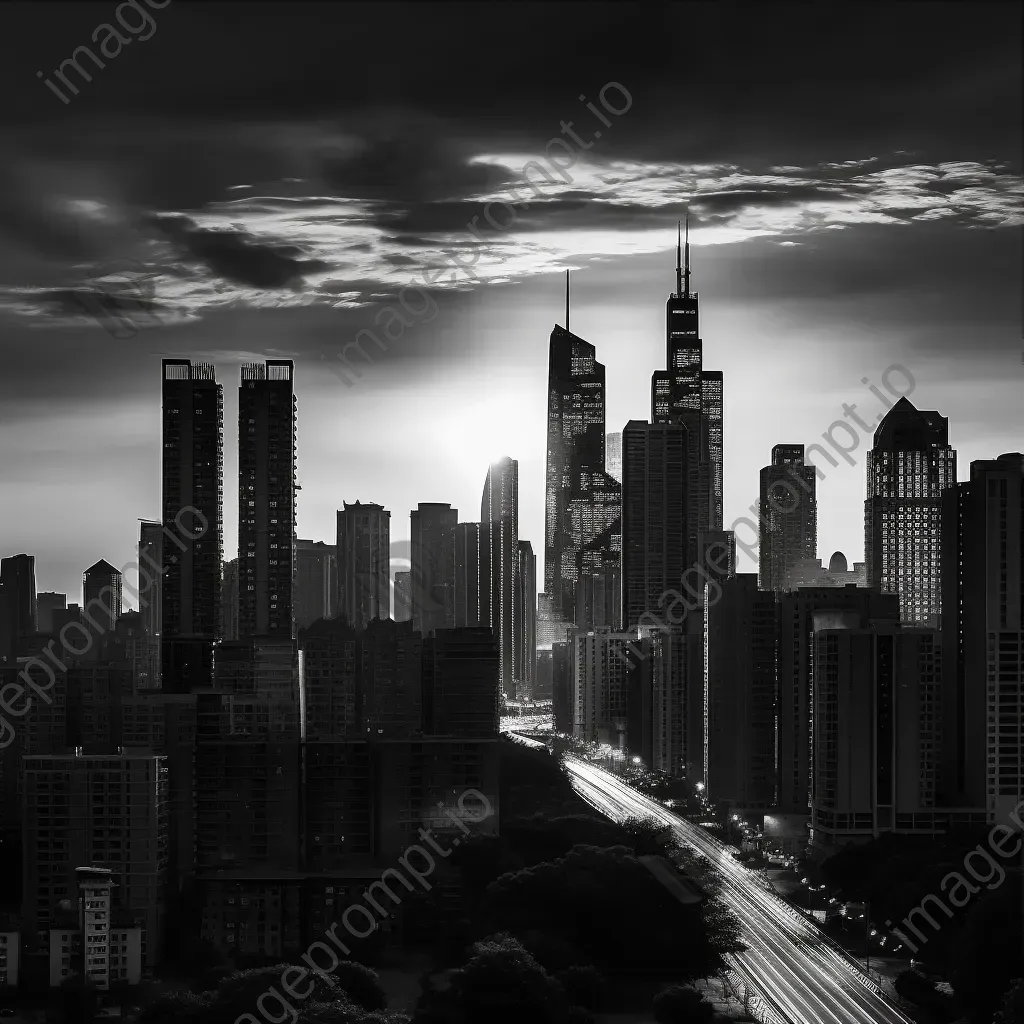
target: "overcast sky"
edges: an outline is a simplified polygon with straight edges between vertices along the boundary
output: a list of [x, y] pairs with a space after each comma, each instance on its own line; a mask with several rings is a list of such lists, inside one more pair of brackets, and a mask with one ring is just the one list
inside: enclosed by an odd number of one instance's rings
[[[572, 330], [594, 344], [608, 369], [608, 430], [650, 415], [650, 373], [664, 364], [664, 301], [674, 285], [675, 222], [688, 207], [706, 367], [725, 371], [725, 526], [746, 513], [774, 443], [818, 443], [848, 402], [870, 423], [885, 408], [869, 389], [895, 363], [912, 374], [914, 404], [947, 415], [963, 479], [972, 460], [1024, 449], [1024, 343], [1021, 338], [1021, 82], [1019, 5], [533, 5], [181, 4], [154, 9], [109, 3], [3, 5], [0, 74], [0, 554], [35, 553], [38, 589], [80, 594], [81, 571], [101, 557], [119, 566], [133, 559], [138, 519], [160, 515], [160, 357], [214, 361], [225, 390], [225, 551], [235, 554], [237, 370], [242, 362], [294, 358], [299, 410], [299, 536], [333, 541], [335, 508], [359, 498], [391, 509], [393, 538], [408, 537], [408, 512], [420, 501], [451, 501], [463, 520], [476, 520], [487, 462], [506, 453], [520, 462], [520, 530], [542, 560], [547, 348], [552, 325], [563, 320], [563, 270], [573, 268]], [[871, 440], [861, 431], [857, 449], [819, 484], [819, 556], [863, 557], [864, 454]], [[107, 331], [85, 312], [114, 287], [137, 294], [133, 330]], [[337, 355], [361, 330], [393, 333], [358, 379], [338, 372]], [[54, 74], [80, 45], [106, 54], [87, 82], [65, 65], [75, 96]], [[392, 316], [400, 289], [420, 285], [428, 274], [430, 294], [403, 293], [418, 315]], [[548, 170], [539, 196], [521, 183], [531, 160]], [[527, 201], [505, 231], [511, 187]]]

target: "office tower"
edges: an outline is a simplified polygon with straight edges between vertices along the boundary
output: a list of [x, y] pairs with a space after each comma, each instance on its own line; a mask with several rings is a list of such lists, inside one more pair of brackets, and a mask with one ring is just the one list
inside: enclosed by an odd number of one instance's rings
[[628, 629], [640, 625], [643, 616], [653, 616], [660, 621], [668, 595], [678, 591], [685, 572], [697, 559], [697, 533], [693, 535], [694, 547], [690, 548], [687, 519], [688, 457], [687, 428], [673, 424], [653, 424], [630, 420], [623, 432], [622, 598], [623, 625]]
[[574, 542], [569, 513], [569, 502], [583, 499], [583, 475], [604, 473], [605, 407], [605, 367], [597, 361], [594, 346], [556, 325], [549, 336], [548, 417], [545, 504], [545, 570], [544, 589], [552, 598], [561, 615], [567, 618], [573, 614], [578, 544]]
[[346, 503], [337, 513], [338, 613], [357, 629], [362, 629], [373, 619], [390, 618], [390, 512], [375, 504], [364, 504], [357, 501], [353, 504]]
[[305, 628], [321, 618], [334, 618], [334, 603], [337, 591], [337, 563], [335, 546], [318, 541], [298, 539], [296, 543], [296, 574], [294, 594], [294, 614], [297, 629]]
[[573, 735], [575, 715], [574, 684], [574, 654], [571, 634], [567, 640], [553, 643], [551, 648], [552, 658], [552, 700], [553, 728], [556, 733], [564, 735]]
[[162, 610], [161, 600], [162, 590], [160, 573], [162, 572], [163, 528], [161, 522], [141, 521], [138, 550], [139, 574], [139, 608], [142, 618], [143, 640], [143, 663], [140, 669], [140, 689], [160, 689], [161, 650], [160, 641]]
[[104, 560], [100, 560], [87, 569], [83, 575], [83, 591], [86, 613], [91, 620], [94, 616], [97, 624], [93, 627], [102, 633], [112, 629], [122, 611], [122, 602], [123, 584], [121, 572]]
[[19, 554], [0, 559], [0, 658], [3, 664], [14, 664], [27, 642], [37, 631], [37, 612], [34, 555]]
[[1024, 571], [1024, 454], [1013, 453], [971, 463], [969, 480], [945, 491], [942, 502], [942, 560], [944, 667], [944, 714], [943, 803], [985, 809], [990, 823], [1007, 823], [1008, 815], [1024, 797]]
[[[699, 311], [698, 294], [690, 289], [688, 223], [684, 261], [682, 239], [677, 239], [676, 289], [666, 302], [666, 369], [652, 374], [652, 423], [672, 424], [684, 429], [687, 467], [684, 495], [685, 505], [687, 568], [694, 563], [697, 553], [699, 531], [722, 530], [723, 447], [722, 443], [723, 401], [723, 380], [721, 372], [704, 370], [702, 341], [699, 336]], [[624, 438], [624, 458], [628, 458]]]
[[268, 636], [289, 638], [293, 636], [293, 590], [295, 566], [296, 478], [295, 474], [296, 404], [293, 388], [294, 364], [288, 360], [269, 360], [264, 364], [246, 364], [241, 367], [238, 420], [239, 468], [238, 569], [239, 637]]
[[935, 626], [942, 609], [939, 559], [942, 491], [956, 484], [956, 451], [948, 444], [948, 420], [934, 411], [920, 411], [904, 396], [887, 413], [875, 431], [873, 448], [867, 455], [867, 498], [865, 504], [865, 556], [868, 585], [899, 596], [902, 621]]
[[856, 613], [862, 622], [899, 622], [899, 600], [896, 595], [880, 593], [877, 589], [848, 586], [841, 588], [805, 588], [778, 596], [778, 635], [776, 681], [777, 721], [778, 809], [783, 814], [804, 816], [808, 813], [810, 794], [810, 779], [813, 768], [811, 741], [813, 722], [814, 615], [826, 612]]
[[410, 569], [412, 589], [412, 616], [413, 628], [425, 636], [437, 629], [454, 627], [455, 623], [455, 530], [458, 520], [458, 510], [451, 508], [450, 504], [434, 503], [419, 503], [417, 509], [410, 513]]
[[393, 617], [395, 622], [402, 622], [411, 621], [413, 617], [412, 608], [412, 573], [408, 571], [397, 571], [394, 576], [394, 606]]
[[42, 592], [37, 595], [37, 625], [39, 633], [52, 635], [54, 627], [53, 611], [58, 610], [63, 610], [67, 608], [66, 600], [68, 595], [54, 592]]
[[701, 376], [702, 390], [703, 448], [707, 453], [710, 477], [709, 530], [721, 531], [723, 527], [724, 458], [723, 423], [723, 401], [724, 379], [722, 371], [702, 370]]
[[784, 591], [795, 587], [794, 571], [802, 561], [815, 558], [817, 539], [816, 473], [814, 466], [805, 463], [805, 447], [801, 444], [781, 444], [773, 447], [771, 464], [760, 471], [759, 586], [764, 591]]
[[480, 523], [458, 523], [455, 528], [455, 627], [490, 625], [491, 592], [489, 572], [490, 568], [489, 554], [482, 553], [481, 542], [488, 535]]
[[[538, 645], [546, 646], [556, 642], [564, 642], [575, 625], [573, 619], [562, 619], [552, 597], [546, 594], [538, 594], [537, 631]], [[619, 619], [610, 625], [619, 626]]]
[[703, 585], [708, 587], [707, 602], [713, 604], [717, 599], [718, 591], [715, 587], [736, 574], [736, 540], [734, 531], [716, 530], [700, 532], [698, 539], [699, 552], [698, 565], [701, 571], [692, 573], [693, 581], [696, 587]]
[[553, 697], [553, 656], [551, 647], [539, 647], [537, 649], [537, 659], [536, 676], [532, 694], [533, 701], [551, 701]]
[[622, 480], [622, 432], [610, 432], [605, 434], [605, 470], [610, 476], [621, 484]]
[[239, 560], [235, 558], [224, 563], [221, 593], [220, 626], [221, 635], [224, 640], [234, 641], [240, 639], [239, 604]]
[[516, 683], [517, 653], [521, 639], [522, 623], [517, 615], [516, 584], [518, 565], [518, 462], [506, 457], [489, 466], [481, 498], [481, 581], [486, 571], [490, 584], [490, 620], [480, 623], [493, 629], [499, 644], [501, 670], [500, 675], [502, 689], [507, 697], [514, 699], [517, 691]]
[[[814, 767], [811, 800], [811, 851], [822, 859], [846, 843], [876, 838], [884, 832], [933, 834], [946, 831], [952, 822], [951, 813], [935, 809], [941, 744], [941, 643], [939, 633], [922, 627], [901, 626], [893, 621], [869, 624], [854, 612], [816, 614], [814, 625]], [[984, 824], [984, 811], [953, 816], [964, 824]]]
[[578, 632], [570, 640], [573, 680], [573, 735], [585, 741], [606, 743], [625, 749], [627, 736], [630, 650], [636, 639], [635, 632], [594, 631], [586, 633]]
[[521, 625], [518, 640], [515, 675], [522, 692], [516, 696], [530, 696], [535, 678], [537, 639], [537, 580], [536, 559], [531, 542], [521, 540], [518, 545], [516, 575], [516, 616]]
[[165, 691], [187, 693], [194, 687], [209, 687], [213, 673], [212, 648], [220, 633], [220, 609], [223, 548], [223, 394], [211, 364], [194, 364], [187, 360], [164, 359], [163, 364], [163, 422], [162, 505], [164, 572], [162, 577], [161, 682]]
[[59, 921], [60, 905], [76, 895], [76, 868], [86, 865], [110, 869], [115, 885], [112, 910], [145, 930], [147, 967], [159, 963], [168, 857], [168, 788], [165, 758], [149, 754], [126, 753], [105, 755], [61, 754], [28, 756], [24, 759], [23, 920], [31, 934], [47, 930]]
[[715, 802], [726, 802], [744, 810], [764, 810], [775, 806], [775, 692], [776, 600], [773, 592], [759, 591], [757, 574], [739, 574], [721, 583], [721, 598], [707, 608], [707, 653], [705, 667], [705, 712], [707, 724], [704, 754], [706, 794]]

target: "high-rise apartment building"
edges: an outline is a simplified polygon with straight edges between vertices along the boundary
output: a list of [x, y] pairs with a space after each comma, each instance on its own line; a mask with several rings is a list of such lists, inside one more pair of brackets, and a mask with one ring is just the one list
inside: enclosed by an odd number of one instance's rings
[[945, 673], [943, 682], [945, 747], [942, 780], [943, 802], [985, 809], [990, 823], [1008, 823], [1008, 815], [1024, 798], [1024, 454], [1011, 452], [996, 459], [971, 462], [970, 479], [945, 492], [942, 504], [942, 562], [944, 658]]
[[373, 619], [390, 618], [390, 512], [379, 505], [345, 502], [343, 509], [337, 512], [337, 533], [338, 589], [337, 612], [355, 628], [362, 629]]
[[161, 581], [163, 542], [163, 525], [158, 521], [141, 521], [138, 549], [139, 575], [139, 609], [142, 619], [143, 647], [142, 664], [140, 668], [140, 688], [160, 690], [161, 655], [162, 585]]
[[899, 595], [901, 617], [904, 622], [938, 626], [941, 607], [940, 552], [941, 492], [956, 484], [956, 451], [948, 444], [948, 420], [934, 411], [920, 411], [904, 396], [886, 414], [874, 433], [874, 444], [867, 457], [867, 498], [865, 504], [865, 556], [868, 586]]
[[149, 754], [124, 753], [104, 755], [60, 754], [27, 756], [24, 760], [23, 919], [30, 934], [46, 931], [58, 922], [62, 903], [78, 899], [76, 869], [86, 865], [109, 869], [115, 885], [113, 907], [130, 922], [145, 929], [146, 946], [145, 963], [151, 967], [159, 962], [168, 860], [168, 785], [165, 758]]
[[296, 543], [296, 574], [294, 592], [294, 614], [297, 629], [306, 628], [319, 619], [335, 617], [334, 605], [337, 592], [337, 562], [335, 545], [318, 541], [298, 539]]
[[121, 572], [109, 563], [102, 559], [86, 569], [83, 575], [83, 592], [85, 607], [95, 619], [97, 632], [104, 633], [110, 631], [114, 626], [122, 611], [123, 580]]
[[269, 360], [264, 364], [242, 365], [239, 391], [238, 436], [239, 466], [238, 573], [239, 636], [293, 637], [294, 633], [294, 599], [296, 500], [296, 401], [293, 388], [294, 364], [288, 360]]
[[629, 703], [629, 670], [631, 645], [637, 641], [635, 632], [594, 631], [585, 633], [577, 632], [571, 639], [574, 719], [573, 735], [585, 741], [607, 743], [625, 748], [627, 740]]
[[458, 523], [455, 528], [455, 623], [456, 627], [490, 625], [491, 592], [490, 583], [490, 561], [487, 549], [481, 546], [489, 534], [481, 523]]
[[815, 558], [817, 541], [816, 471], [813, 465], [805, 463], [805, 449], [803, 444], [781, 444], [773, 447], [771, 464], [763, 468], [760, 473], [759, 586], [764, 591], [783, 591], [791, 589], [797, 584], [794, 572], [801, 563]]
[[437, 629], [452, 628], [455, 624], [455, 549], [456, 545], [455, 530], [458, 520], [458, 510], [444, 503], [421, 503], [410, 514], [410, 574], [412, 589], [412, 627], [425, 636]]
[[213, 669], [212, 648], [220, 633], [220, 608], [223, 549], [223, 393], [211, 364], [194, 364], [187, 360], [164, 359], [162, 389], [163, 415], [162, 498], [163, 550], [161, 652], [163, 689], [174, 693], [211, 685]]
[[397, 622], [411, 621], [413, 617], [412, 610], [413, 593], [412, 575], [411, 571], [397, 571], [394, 575], [393, 619]]
[[221, 635], [224, 640], [233, 641], [240, 639], [239, 606], [239, 560], [235, 558], [224, 562], [223, 569], [221, 596]]

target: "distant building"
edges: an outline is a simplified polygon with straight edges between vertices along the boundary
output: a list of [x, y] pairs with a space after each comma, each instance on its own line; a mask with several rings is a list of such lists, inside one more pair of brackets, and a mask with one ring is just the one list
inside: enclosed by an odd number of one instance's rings
[[586, 633], [578, 632], [571, 639], [573, 682], [573, 735], [585, 741], [607, 743], [625, 749], [627, 741], [630, 649], [636, 641], [636, 634], [626, 632], [594, 631]]
[[518, 545], [516, 573], [516, 594], [518, 618], [522, 625], [517, 650], [516, 680], [517, 684], [517, 697], [528, 697], [532, 695], [536, 671], [537, 631], [537, 574], [536, 559], [531, 542], [520, 540]]
[[83, 575], [83, 596], [94, 630], [104, 633], [112, 629], [122, 611], [122, 600], [123, 584], [121, 572], [104, 560], [100, 560], [88, 568]]
[[296, 401], [293, 388], [294, 364], [289, 360], [269, 360], [264, 364], [243, 364], [239, 388], [238, 437], [239, 468], [238, 569], [239, 637], [266, 637], [291, 638], [294, 634], [294, 597], [296, 502]]
[[456, 619], [455, 609], [456, 545], [455, 531], [458, 520], [458, 510], [445, 503], [421, 503], [410, 514], [410, 573], [413, 628], [425, 636], [435, 630], [454, 627]]
[[611, 477], [621, 483], [622, 479], [622, 432], [605, 433], [605, 470]]
[[307, 628], [320, 618], [333, 618], [335, 614], [335, 603], [338, 587], [336, 545], [318, 541], [298, 539], [296, 543], [296, 576], [294, 590], [295, 623], [297, 629]]
[[785, 591], [795, 586], [793, 571], [803, 560], [814, 559], [817, 545], [816, 471], [813, 465], [805, 463], [805, 449], [803, 444], [774, 445], [771, 465], [762, 469], [760, 475], [760, 498], [759, 587], [767, 591]]
[[394, 575], [394, 604], [393, 617], [396, 622], [404, 622], [411, 621], [413, 617], [412, 610], [412, 571], [397, 571]]
[[223, 566], [223, 576], [221, 594], [221, 634], [223, 639], [227, 641], [234, 641], [240, 639], [239, 604], [239, 562], [237, 558], [225, 562]]
[[874, 444], [867, 457], [867, 498], [865, 504], [865, 556], [868, 585], [899, 596], [902, 621], [937, 627], [941, 610], [940, 549], [941, 493], [956, 484], [956, 451], [948, 444], [948, 420], [934, 411], [920, 411], [904, 396], [886, 414], [874, 433]]
[[455, 623], [456, 627], [490, 625], [491, 594], [489, 549], [485, 545], [489, 534], [480, 523], [458, 523], [455, 528]]
[[34, 555], [20, 554], [0, 559], [0, 664], [13, 665], [22, 653], [26, 642], [37, 632], [37, 606]]
[[485, 572], [490, 585], [489, 618], [480, 624], [493, 628], [499, 645], [501, 687], [508, 698], [515, 699], [517, 692], [517, 671], [523, 664], [523, 623], [521, 617], [521, 599], [517, 599], [519, 570], [518, 461], [505, 457], [492, 464], [488, 469], [481, 498], [480, 577], [482, 582]]
[[390, 618], [390, 512], [379, 505], [357, 503], [347, 503], [337, 512], [338, 612], [355, 628], [362, 629], [374, 618]]
[[67, 606], [67, 595], [53, 592], [42, 592], [37, 595], [37, 618], [38, 632], [53, 635], [53, 611], [58, 610], [64, 610]]
[[144, 521], [140, 523], [138, 552], [139, 572], [139, 608], [142, 618], [143, 642], [143, 663], [140, 669], [140, 689], [160, 690], [161, 653], [162, 585], [161, 581], [163, 541], [163, 528], [160, 522]]

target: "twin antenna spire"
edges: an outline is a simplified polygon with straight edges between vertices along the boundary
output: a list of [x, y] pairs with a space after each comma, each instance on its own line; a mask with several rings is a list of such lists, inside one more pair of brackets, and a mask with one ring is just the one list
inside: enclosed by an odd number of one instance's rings
[[685, 218], [685, 261], [683, 257], [684, 250], [682, 234], [683, 228], [682, 223], [677, 223], [677, 264], [676, 271], [677, 277], [676, 296], [690, 298], [690, 269], [688, 227], [688, 211]]

